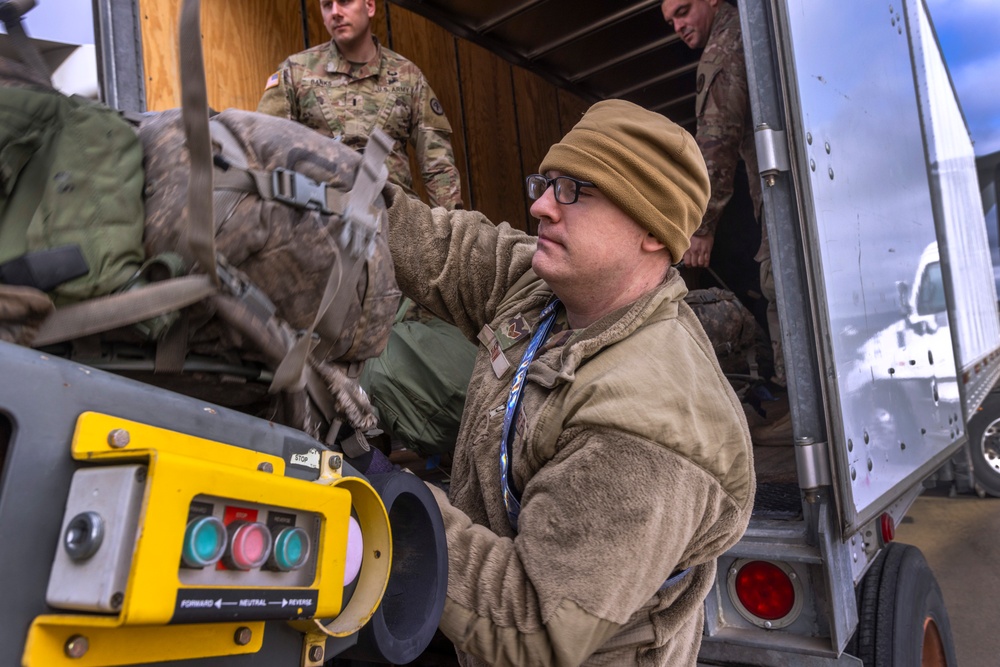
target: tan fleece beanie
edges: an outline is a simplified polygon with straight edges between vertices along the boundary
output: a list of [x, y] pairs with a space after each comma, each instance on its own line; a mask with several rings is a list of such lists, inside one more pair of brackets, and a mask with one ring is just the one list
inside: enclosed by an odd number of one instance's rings
[[710, 194], [709, 180], [704, 160], [692, 136], [678, 125], [663, 116], [623, 100], [606, 100], [593, 105], [561, 141], [550, 148], [538, 170], [543, 173], [552, 170], [595, 184], [600, 191], [639, 224], [667, 246], [674, 262], [678, 262], [689, 247], [691, 234], [700, 226]]

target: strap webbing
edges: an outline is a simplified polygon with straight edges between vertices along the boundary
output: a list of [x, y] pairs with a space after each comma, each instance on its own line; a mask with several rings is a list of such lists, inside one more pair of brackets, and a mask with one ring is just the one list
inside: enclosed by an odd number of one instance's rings
[[180, 76], [182, 84], [182, 115], [190, 160], [190, 169], [188, 185], [188, 211], [187, 224], [183, 238], [191, 257], [210, 278], [214, 285], [218, 285], [215, 261], [215, 235], [213, 209], [213, 169], [211, 143], [209, 129], [207, 91], [200, 33], [200, 0], [183, 0], [180, 25]]
[[143, 288], [90, 300], [58, 309], [45, 319], [32, 343], [32, 347], [41, 347], [137, 323], [197, 303], [217, 290], [209, 277], [204, 275], [192, 275], [158, 282]]
[[20, 16], [10, 18], [4, 17], [4, 24], [9, 38], [13, 44], [21, 60], [34, 74], [47, 82], [51, 81], [50, 72], [35, 44], [31, 41], [23, 27]]
[[344, 219], [344, 226], [337, 245], [332, 246], [336, 256], [318, 309], [312, 323], [290, 350], [277, 369], [269, 391], [275, 393], [282, 390], [299, 391], [305, 387], [307, 379], [305, 373], [308, 356], [312, 349], [314, 332], [321, 323], [324, 334], [331, 341], [336, 341], [343, 326], [351, 296], [366, 260], [371, 254], [381, 215], [374, 207], [374, 201], [383, 189], [388, 173], [384, 163], [392, 144], [386, 133], [376, 129], [370, 137], [352, 189], [349, 194]]

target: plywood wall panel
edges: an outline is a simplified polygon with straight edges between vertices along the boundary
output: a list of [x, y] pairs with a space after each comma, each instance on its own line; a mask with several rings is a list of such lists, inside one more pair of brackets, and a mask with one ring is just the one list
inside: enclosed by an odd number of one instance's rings
[[458, 51], [468, 152], [471, 199], [470, 206], [484, 213], [494, 222], [507, 221], [515, 228], [526, 229], [524, 189], [522, 185], [520, 156], [517, 144], [517, 128], [515, 116], [511, 66], [490, 52], [465, 40], [458, 40]]
[[320, 0], [304, 0], [307, 16], [307, 34], [309, 47], [330, 41], [331, 37], [323, 24], [320, 6]]
[[[539, 165], [551, 145], [559, 141], [562, 135], [560, 126], [558, 98], [556, 88], [536, 75], [518, 67], [513, 67], [513, 80], [520, 152], [521, 177], [537, 172]], [[527, 231], [533, 233], [537, 231], [537, 222], [529, 213], [531, 202], [526, 200], [526, 211]]]
[[[219, 110], [231, 107], [255, 110], [268, 77], [286, 56], [303, 48], [301, 6], [299, 0], [204, 0], [202, 4], [202, 31], [209, 105]], [[160, 110], [180, 106], [178, 23], [180, 0], [139, 0], [142, 23], [143, 53], [147, 92], [147, 109]]]
[[[464, 121], [462, 109], [455, 38], [443, 28], [416, 14], [394, 5], [390, 8], [389, 23], [391, 30], [391, 48], [412, 61], [421, 69], [441, 104], [452, 127], [452, 146], [462, 183], [462, 197], [464, 202], [469, 203], [469, 174], [466, 153]], [[414, 169], [415, 185], [419, 180], [419, 170]]]
[[591, 104], [574, 94], [561, 89], [557, 89], [558, 93], [560, 121], [562, 135], [566, 133], [581, 119], [583, 115], [589, 108]]

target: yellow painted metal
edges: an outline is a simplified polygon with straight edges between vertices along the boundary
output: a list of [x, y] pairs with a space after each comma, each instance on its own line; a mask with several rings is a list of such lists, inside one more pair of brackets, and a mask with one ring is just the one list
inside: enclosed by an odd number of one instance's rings
[[[144, 459], [151, 450], [170, 452], [191, 457], [201, 461], [218, 463], [248, 470], [257, 470], [259, 464], [270, 463], [276, 476], [284, 475], [285, 461], [280, 457], [258, 452], [252, 450], [216, 442], [95, 412], [85, 412], [78, 418], [71, 447], [73, 457], [78, 460], [89, 460], [96, 459], [102, 462], [110, 462], [117, 458], [127, 460]], [[127, 446], [116, 448], [109, 443], [109, 438], [120, 429], [127, 435]]]
[[[29, 630], [23, 661], [24, 667], [97, 667], [142, 664], [156, 660], [177, 660], [257, 653], [263, 645], [264, 622], [192, 624], [148, 627], [142, 626], [119, 626], [117, 617], [100, 617], [69, 615], [50, 615], [38, 617]], [[66, 643], [75, 636], [86, 639], [87, 650], [80, 658], [70, 658], [65, 651]], [[236, 642], [236, 631], [246, 627], [250, 632], [250, 641], [244, 646]]]
[[392, 542], [390, 522], [384, 505], [378, 494], [368, 482], [356, 477], [340, 477], [340, 456], [333, 452], [323, 452], [320, 478], [318, 484], [336, 486], [350, 491], [354, 502], [354, 510], [362, 527], [364, 542], [364, 551], [356, 588], [348, 604], [337, 617], [329, 621], [316, 619], [292, 622], [293, 626], [306, 634], [305, 644], [308, 648], [310, 637], [316, 633], [337, 637], [348, 636], [355, 633], [368, 622], [377, 609], [388, 583], [392, 558]]
[[392, 542], [389, 522], [385, 507], [376, 491], [365, 481], [356, 477], [344, 477], [335, 483], [335, 487], [348, 490], [353, 498], [355, 511], [362, 529], [364, 540], [364, 554], [356, 588], [349, 602], [336, 618], [324, 625], [328, 634], [339, 637], [351, 635], [365, 625], [377, 609], [388, 583], [392, 557]]
[[[300, 663], [300, 667], [322, 667], [326, 658], [325, 653], [327, 634], [323, 632], [313, 630], [305, 632], [304, 637]], [[319, 652], [314, 654], [314, 650]]]
[[[301, 590], [318, 590], [316, 617], [337, 619], [337, 637], [353, 633], [374, 613], [386, 588], [391, 557], [391, 540], [387, 513], [377, 493], [361, 478], [333, 476], [320, 485], [285, 477], [282, 458], [97, 413], [84, 413], [78, 420], [72, 444], [73, 458], [102, 464], [138, 460], [148, 462], [147, 482], [140, 519], [137, 542], [121, 612], [116, 616], [49, 615], [36, 618], [31, 627], [23, 663], [31, 667], [48, 667], [52, 655], [65, 656], [65, 641], [74, 634], [97, 639], [98, 643], [142, 647], [142, 659], [95, 662], [73, 660], [71, 664], [126, 664], [259, 651], [263, 633], [263, 623], [224, 623], [167, 625], [173, 615], [179, 590], [200, 588], [181, 584], [177, 574], [191, 499], [201, 494], [316, 513], [321, 517], [315, 576], [312, 584]], [[358, 589], [347, 608], [341, 611], [348, 525], [352, 504], [367, 540]], [[236, 645], [232, 633], [240, 626], [254, 627], [252, 648]], [[273, 474], [261, 473], [262, 464], [269, 464]], [[91, 638], [89, 655], [96, 650]]]

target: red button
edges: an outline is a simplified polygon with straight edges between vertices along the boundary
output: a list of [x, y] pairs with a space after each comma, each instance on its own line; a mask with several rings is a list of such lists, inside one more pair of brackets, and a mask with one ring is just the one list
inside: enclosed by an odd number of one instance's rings
[[271, 550], [271, 534], [267, 526], [258, 522], [235, 521], [227, 526], [229, 541], [226, 560], [226, 565], [234, 569], [245, 570], [257, 569], [262, 566], [267, 560]]

